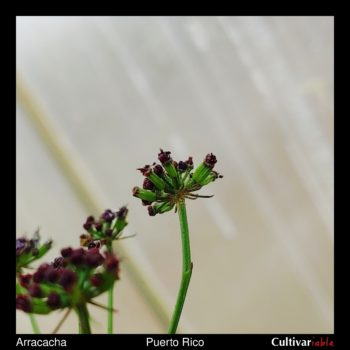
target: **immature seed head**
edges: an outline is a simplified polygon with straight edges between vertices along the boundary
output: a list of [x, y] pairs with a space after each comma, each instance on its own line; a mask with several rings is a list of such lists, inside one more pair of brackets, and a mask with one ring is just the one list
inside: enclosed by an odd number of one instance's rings
[[186, 170], [188, 165], [187, 164], [186, 162], [180, 161], [179, 161], [178, 165], [178, 169], [182, 172]]
[[33, 284], [28, 287], [28, 292], [31, 296], [32, 297], [39, 298], [43, 297], [43, 293], [42, 290], [38, 284]]
[[24, 275], [20, 275], [19, 278], [19, 282], [21, 286], [27, 288], [31, 282], [33, 276], [30, 274], [26, 274]]
[[88, 231], [91, 229], [92, 225], [93, 224], [89, 222], [85, 222], [83, 225], [83, 228]]
[[51, 292], [48, 296], [46, 303], [51, 309], [55, 309], [59, 308], [61, 304], [61, 300], [59, 295], [55, 292]]
[[157, 213], [154, 207], [152, 206], [148, 206], [147, 209], [150, 216], [155, 216]]
[[64, 289], [68, 291], [71, 290], [71, 289], [77, 280], [77, 276], [76, 273], [69, 269], [62, 269], [61, 272], [58, 282]]
[[47, 271], [50, 267], [50, 265], [46, 263], [42, 264], [41, 264], [37, 270], [33, 275], [33, 281], [36, 283], [41, 283], [45, 278]]
[[217, 160], [213, 153], [207, 154], [203, 162], [200, 163], [194, 171], [193, 157], [189, 156], [187, 160], [177, 162], [171, 158], [171, 152], [161, 149], [158, 155], [158, 159], [162, 165], [153, 162], [152, 166], [148, 165], [139, 169], [145, 177], [142, 188], [135, 186], [132, 191], [133, 195], [141, 200], [143, 205], [147, 207], [148, 212], [150, 216], [154, 216], [159, 213], [161, 214], [171, 210], [186, 199], [208, 198], [211, 196], [201, 196], [195, 192], [219, 178], [223, 176], [213, 170]]
[[128, 211], [127, 207], [125, 206], [124, 206], [120, 208], [119, 211], [116, 212], [116, 214], [117, 218], [121, 219], [125, 219], [127, 217]]
[[140, 188], [137, 186], [136, 186], [132, 189], [132, 193], [134, 197], [138, 197]]
[[93, 223], [95, 220], [93, 216], [88, 216], [86, 220], [86, 222], [88, 222]]
[[88, 251], [85, 257], [85, 263], [88, 267], [93, 268], [95, 268], [103, 263], [104, 259], [100, 253], [98, 248], [93, 248], [89, 250]]
[[217, 161], [216, 156], [211, 153], [209, 154], [207, 154], [204, 160], [204, 163], [208, 168], [213, 169]]
[[20, 239], [16, 239], [16, 256], [20, 255], [25, 248], [26, 244], [26, 240], [23, 238], [18, 238]]
[[145, 178], [143, 182], [143, 189], [152, 190], [153, 190], [155, 186], [154, 185], [148, 178]]
[[104, 266], [109, 273], [115, 276], [116, 276], [117, 280], [119, 277], [119, 260], [115, 255], [108, 252], [106, 252], [105, 255]]
[[112, 222], [115, 217], [115, 214], [109, 209], [107, 209], [101, 216], [101, 218], [107, 222]]
[[59, 275], [59, 273], [53, 265], [50, 265], [47, 269], [44, 277], [45, 279], [46, 280], [51, 283], [55, 283], [58, 279]]
[[162, 151], [164, 150], [160, 149], [160, 153], [158, 154], [158, 158], [161, 163], [164, 164], [169, 162], [173, 160], [171, 158], [170, 156], [171, 152], [167, 151]]
[[16, 296], [16, 309], [21, 310], [28, 313], [31, 312], [32, 308], [32, 306], [30, 298], [26, 295], [21, 294]]
[[78, 266], [79, 265], [83, 264], [84, 261], [85, 251], [83, 248], [79, 248], [74, 250], [73, 251], [70, 257], [70, 262], [73, 264]]
[[55, 269], [59, 269], [65, 266], [67, 262], [66, 262], [65, 258], [61, 257], [57, 257], [52, 264]]
[[160, 176], [164, 174], [164, 170], [163, 167], [159, 164], [155, 164], [153, 170], [156, 175]]
[[145, 166], [141, 168], [137, 168], [137, 170], [138, 170], [143, 174], [141, 175], [148, 176], [152, 170], [150, 165], [145, 165]]
[[61, 250], [61, 254], [63, 258], [69, 258], [71, 255], [73, 251], [74, 250], [70, 247], [66, 247], [68, 248], [64, 248]]
[[102, 230], [102, 226], [103, 226], [101, 222], [98, 222], [94, 224], [95, 228], [97, 231], [101, 231]]
[[93, 286], [97, 287], [101, 286], [104, 280], [103, 281], [103, 277], [102, 274], [98, 273], [99, 274], [95, 274], [90, 277], [90, 282]]
[[[86, 220], [85, 225], [87, 225], [86, 228], [89, 228], [88, 233], [84, 234], [80, 236], [80, 246], [85, 247], [89, 249], [96, 247], [100, 247], [104, 245], [109, 245], [111, 242], [120, 238], [123, 230], [128, 224], [127, 219], [128, 209], [126, 206], [122, 206], [118, 211], [112, 211], [111, 209], [107, 209], [101, 214], [99, 219], [96, 222], [93, 216], [89, 216]], [[73, 261], [76, 261], [75, 264], [79, 264], [79, 255], [77, 252], [73, 252]], [[135, 188], [135, 195], [137, 192]], [[142, 191], [146, 190], [140, 189]]]
[[38, 230], [34, 233], [34, 237], [32, 239], [28, 239], [24, 237], [18, 238], [16, 240], [16, 272], [21, 273], [23, 268], [29, 267], [32, 262], [45, 255], [52, 245], [52, 241], [50, 239], [42, 244], [40, 242], [40, 238]]
[[188, 166], [193, 168], [193, 157], [190, 156], [186, 162], [186, 163]]

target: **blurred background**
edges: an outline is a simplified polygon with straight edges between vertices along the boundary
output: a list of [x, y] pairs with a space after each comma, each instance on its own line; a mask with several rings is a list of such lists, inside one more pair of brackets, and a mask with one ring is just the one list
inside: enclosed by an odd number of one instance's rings
[[[182, 333], [333, 333], [333, 17], [307, 17], [17, 17], [17, 235], [31, 235], [38, 226], [44, 239], [53, 237], [55, 244], [47, 259], [55, 258], [61, 247], [78, 244], [83, 222], [90, 213], [96, 215], [106, 208], [116, 209], [125, 204], [130, 208], [127, 234], [138, 233], [135, 238], [116, 243], [115, 248], [123, 258], [122, 278], [115, 288], [117, 333], [164, 333], [175, 302], [181, 273], [181, 248], [177, 214], [171, 213], [150, 218], [138, 199], [131, 197], [131, 187], [142, 184], [142, 177], [136, 168], [155, 161], [160, 147], [172, 151], [174, 160], [182, 160], [191, 155], [197, 165], [209, 151], [218, 157], [217, 169], [225, 177], [202, 190], [201, 194], [215, 194], [214, 198], [189, 201], [188, 210], [194, 268], [193, 275], [180, 324]], [[91, 306], [92, 326], [95, 333], [106, 333], [106, 312]], [[50, 333], [62, 316], [60, 312], [38, 319], [42, 332]], [[17, 333], [31, 332], [29, 320], [25, 314], [17, 311]], [[76, 333], [79, 329], [73, 313], [61, 328], [61, 333]], [[104, 295], [99, 302], [107, 303]]]

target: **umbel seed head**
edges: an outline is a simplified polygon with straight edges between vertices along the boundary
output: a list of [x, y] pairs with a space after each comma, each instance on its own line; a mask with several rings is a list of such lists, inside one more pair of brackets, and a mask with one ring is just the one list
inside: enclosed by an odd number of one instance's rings
[[52, 245], [52, 241], [48, 239], [45, 243], [40, 243], [40, 239], [39, 230], [37, 230], [34, 234], [32, 239], [27, 239], [26, 237], [16, 238], [16, 273], [22, 273], [22, 269], [29, 267], [29, 265], [46, 254]]
[[153, 163], [152, 166], [146, 164], [143, 168], [138, 168], [145, 177], [142, 188], [135, 186], [132, 191], [134, 197], [141, 199], [142, 205], [147, 206], [148, 215], [153, 216], [164, 213], [172, 209], [177, 207], [178, 204], [186, 199], [208, 198], [212, 196], [202, 196], [194, 192], [223, 176], [213, 170], [217, 161], [216, 156], [212, 153], [207, 154], [203, 160], [194, 171], [193, 159], [190, 155], [186, 161], [174, 161], [171, 157], [171, 152], [161, 149], [157, 157], [161, 164]]
[[[50, 264], [47, 263], [41, 264], [33, 274], [17, 274], [16, 293], [16, 309], [29, 313], [40, 314], [48, 314], [57, 309], [74, 308], [79, 304], [92, 302], [92, 299], [100, 295], [110, 289], [119, 277], [119, 260], [114, 253], [105, 253], [105, 256], [100, 253], [100, 248], [105, 240], [103, 239], [92, 241], [96, 245], [90, 249], [80, 247], [76, 249], [68, 247], [61, 250], [61, 256], [57, 258]], [[118, 227], [125, 227], [126, 223], [125, 219], [128, 211], [126, 207], [122, 207], [117, 213], [113, 212], [116, 232], [118, 232]]]
[[[128, 225], [127, 218], [128, 213], [128, 209], [126, 206], [122, 206], [118, 211], [114, 211], [110, 209], [106, 209], [100, 216], [98, 220], [95, 220], [93, 216], [89, 216], [86, 220], [83, 226], [87, 232], [80, 236], [80, 246], [92, 248], [98, 245], [100, 248], [104, 245], [108, 246], [112, 244], [112, 241], [119, 239], [121, 237], [123, 229]], [[77, 260], [75, 264], [79, 263], [79, 257], [76, 257], [77, 253], [75, 251], [70, 253], [74, 255], [70, 259]], [[97, 240], [99, 243], [97, 244]]]

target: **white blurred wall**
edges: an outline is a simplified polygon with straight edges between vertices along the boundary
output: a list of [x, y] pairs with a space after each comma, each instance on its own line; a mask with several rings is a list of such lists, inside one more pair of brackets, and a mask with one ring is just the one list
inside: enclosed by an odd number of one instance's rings
[[[144, 285], [126, 268], [131, 261], [156, 294], [166, 313], [173, 309], [180, 277], [180, 240], [177, 216], [172, 213], [151, 218], [131, 194], [131, 187], [141, 184], [142, 178], [135, 168], [156, 160], [159, 147], [172, 151], [173, 157], [180, 160], [192, 154], [196, 165], [210, 151], [218, 157], [217, 168], [225, 177], [202, 190], [203, 194], [216, 194], [213, 199], [194, 201], [188, 204], [194, 271], [181, 322], [182, 332], [215, 333], [314, 333], [333, 332], [333, 17], [17, 17], [18, 112], [17, 117], [17, 235], [30, 234], [40, 225], [43, 237], [52, 237], [56, 242], [50, 257], [55, 256], [61, 246], [77, 245], [82, 223], [91, 210], [91, 203], [101, 210], [128, 204], [130, 211], [128, 233], [138, 232], [135, 238], [123, 242], [124, 274], [115, 291], [118, 311], [116, 318], [117, 332], [165, 332], [158, 305], [152, 304]], [[91, 310], [95, 320], [93, 327], [96, 332], [105, 333], [105, 314], [98, 310]], [[43, 331], [50, 332], [61, 315], [39, 318]], [[30, 325], [26, 316], [17, 312], [17, 332], [30, 332]], [[76, 332], [76, 321], [73, 314], [62, 328], [62, 332]], [[82, 196], [82, 188], [89, 192]], [[72, 181], [72, 172], [78, 181]]]

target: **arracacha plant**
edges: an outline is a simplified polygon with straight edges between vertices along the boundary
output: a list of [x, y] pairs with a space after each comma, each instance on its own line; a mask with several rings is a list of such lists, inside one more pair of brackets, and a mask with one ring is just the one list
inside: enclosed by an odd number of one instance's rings
[[[16, 281], [18, 281], [19, 276], [23, 273], [25, 269], [30, 269], [31, 265], [30, 264], [44, 256], [52, 247], [52, 242], [50, 239], [42, 244], [40, 242], [39, 228], [34, 234], [32, 239], [28, 239], [25, 237], [21, 237], [16, 239]], [[37, 334], [40, 333], [39, 327], [33, 314], [28, 311], [29, 316], [33, 332]], [[16, 293], [21, 293], [22, 289], [20, 285], [16, 282]]]
[[69, 247], [61, 250], [61, 256], [55, 259], [51, 264], [45, 263], [40, 265], [34, 274], [19, 275], [19, 284], [23, 292], [16, 295], [16, 308], [25, 312], [37, 314], [48, 314], [53, 311], [59, 309], [66, 309], [76, 311], [79, 321], [80, 334], [91, 334], [89, 315], [87, 307], [88, 303], [102, 307], [92, 300], [112, 287], [114, 283], [119, 277], [119, 261], [117, 257], [108, 251], [102, 256], [98, 248], [85, 249], [81, 248], [73, 249]]
[[161, 164], [154, 163], [138, 169], [145, 176], [142, 188], [138, 187], [134, 187], [132, 191], [133, 195], [142, 200], [142, 204], [146, 206], [150, 216], [164, 213], [173, 209], [178, 212], [180, 225], [182, 245], [182, 276], [179, 290], [174, 310], [168, 330], [169, 335], [176, 333], [191, 277], [193, 265], [191, 259], [190, 244], [185, 199], [209, 198], [213, 196], [204, 196], [194, 193], [204, 186], [223, 176], [213, 170], [217, 161], [215, 156], [211, 153], [206, 156], [201, 164], [194, 171], [192, 156], [185, 161], [176, 162], [170, 157], [171, 152], [160, 150], [158, 158]]
[[[53, 332], [56, 333], [72, 309], [76, 312], [79, 322], [79, 334], [91, 334], [89, 313], [87, 305], [91, 304], [104, 309], [108, 311], [107, 330], [109, 334], [113, 334], [113, 288], [115, 283], [119, 278], [119, 260], [113, 251], [113, 242], [122, 238], [122, 231], [127, 225], [128, 209], [124, 206], [115, 212], [109, 209], [105, 210], [97, 221], [90, 215], [82, 226], [87, 232], [80, 235], [80, 247], [75, 249], [68, 247], [61, 250], [61, 255], [51, 263], [42, 263], [33, 273], [33, 268], [30, 264], [40, 258], [50, 249], [52, 244], [51, 240], [41, 244], [38, 231], [31, 240], [24, 237], [16, 239], [16, 308], [30, 315], [34, 333], [40, 333], [38, 326], [32, 314], [48, 314], [56, 310], [67, 310], [62, 319]], [[93, 300], [104, 292], [108, 292], [108, 306], [103, 306]]]
[[[93, 216], [89, 216], [83, 226], [87, 233], [80, 236], [80, 241], [82, 246], [86, 246], [90, 248], [94, 247], [98, 247], [105, 245], [108, 253], [113, 253], [112, 243], [116, 240], [121, 239], [122, 231], [128, 224], [126, 220], [128, 212], [127, 206], [123, 206], [118, 211], [114, 212], [112, 210], [108, 209], [103, 212], [98, 221]], [[108, 290], [108, 315], [107, 330], [108, 334], [113, 334], [113, 303], [114, 282]]]

